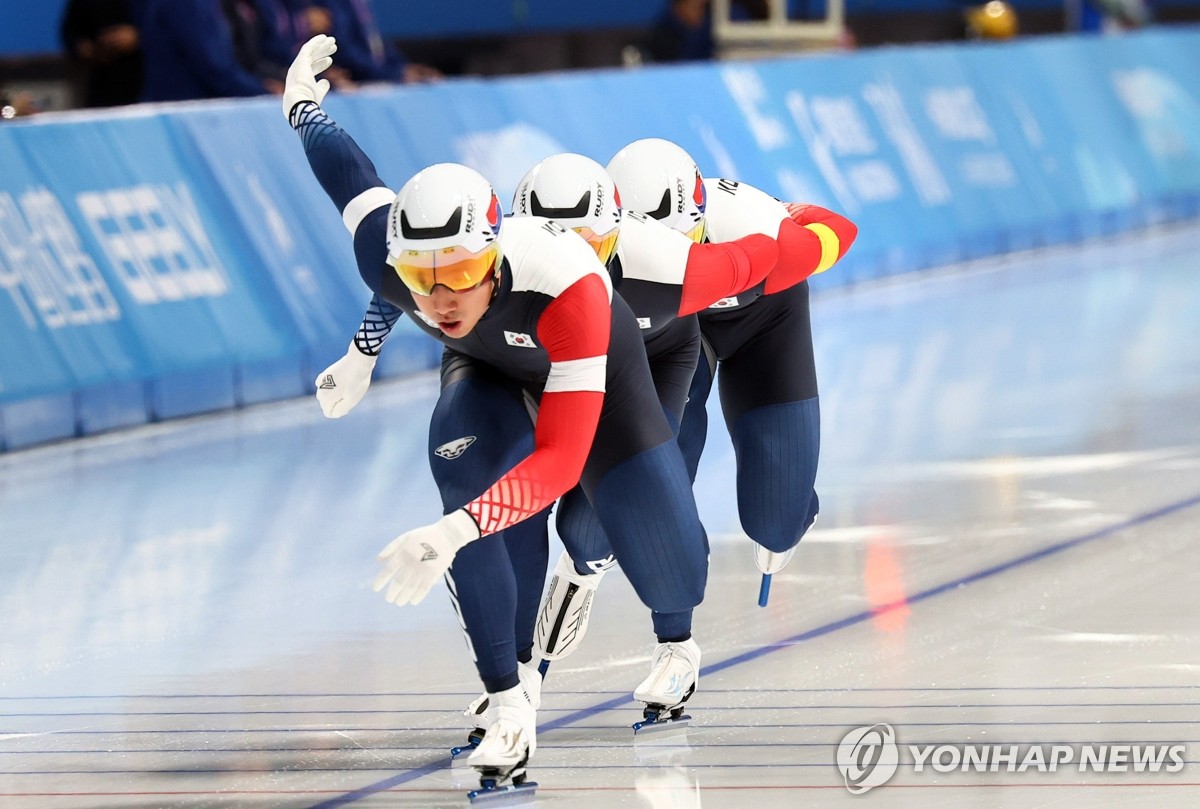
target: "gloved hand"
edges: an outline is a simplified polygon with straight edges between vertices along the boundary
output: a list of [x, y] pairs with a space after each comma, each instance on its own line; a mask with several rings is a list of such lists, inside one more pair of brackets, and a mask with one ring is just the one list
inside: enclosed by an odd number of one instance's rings
[[387, 586], [386, 600], [399, 606], [420, 603], [435, 583], [450, 567], [455, 556], [461, 548], [480, 537], [480, 530], [473, 517], [464, 509], [459, 509], [442, 518], [436, 523], [407, 532], [388, 544], [377, 557], [385, 567], [374, 580], [373, 588], [377, 593]]
[[326, 418], [339, 418], [350, 412], [364, 397], [370, 384], [372, 372], [377, 361], [377, 356], [362, 354], [352, 341], [345, 356], [326, 368], [315, 380], [317, 399]]
[[325, 79], [317, 80], [316, 75], [329, 68], [333, 64], [332, 56], [337, 50], [335, 38], [324, 35], [317, 35], [302, 46], [287, 73], [282, 100], [282, 106], [285, 119], [290, 119], [290, 113], [295, 105], [304, 101], [311, 101], [319, 105], [330, 88], [330, 82]]

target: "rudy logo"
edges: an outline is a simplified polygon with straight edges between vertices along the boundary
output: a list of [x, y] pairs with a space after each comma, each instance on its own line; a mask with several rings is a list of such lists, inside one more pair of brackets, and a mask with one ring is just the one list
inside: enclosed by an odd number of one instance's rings
[[853, 729], [843, 738], [837, 749], [836, 760], [838, 768], [843, 775], [847, 790], [852, 794], [862, 794], [877, 786], [885, 784], [895, 774], [899, 761], [899, 753], [894, 729], [889, 724], [882, 723]]

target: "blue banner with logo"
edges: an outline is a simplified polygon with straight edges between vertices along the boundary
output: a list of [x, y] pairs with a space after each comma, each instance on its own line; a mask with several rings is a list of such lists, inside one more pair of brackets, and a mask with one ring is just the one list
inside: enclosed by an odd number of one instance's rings
[[[813, 282], [820, 288], [1015, 250], [1055, 244], [1198, 214], [1200, 204], [1200, 30], [1165, 29], [1114, 38], [1048, 37], [1002, 43], [889, 49], [800, 58], [592, 72], [368, 90], [327, 99], [326, 108], [371, 156], [384, 180], [397, 189], [415, 171], [437, 161], [467, 162], [490, 178], [506, 202], [527, 168], [552, 153], [575, 150], [605, 163], [628, 141], [648, 135], [673, 139], [693, 154], [706, 177], [735, 177], [787, 200], [818, 203], [850, 216], [861, 227], [858, 242], [845, 260]], [[271, 98], [7, 123], [0, 129], [0, 445], [5, 448], [310, 392], [314, 375], [344, 352], [370, 296], [357, 275], [348, 232], [309, 170], [302, 148]], [[440, 347], [402, 321], [379, 362], [381, 375], [434, 366]]]

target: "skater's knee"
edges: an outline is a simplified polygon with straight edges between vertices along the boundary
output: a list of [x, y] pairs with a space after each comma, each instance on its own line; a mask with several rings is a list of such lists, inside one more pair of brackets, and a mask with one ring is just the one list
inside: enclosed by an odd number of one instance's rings
[[692, 610], [703, 601], [706, 586], [707, 572], [707, 557], [690, 560], [679, 567], [678, 574], [670, 582], [658, 576], [627, 575], [642, 602], [654, 612], [663, 613], [679, 613]]
[[816, 498], [815, 494], [802, 504], [790, 503], [778, 503], [773, 507], [760, 507], [741, 515], [742, 526], [747, 535], [760, 545], [776, 553], [782, 553], [796, 546], [811, 526], [816, 515]]

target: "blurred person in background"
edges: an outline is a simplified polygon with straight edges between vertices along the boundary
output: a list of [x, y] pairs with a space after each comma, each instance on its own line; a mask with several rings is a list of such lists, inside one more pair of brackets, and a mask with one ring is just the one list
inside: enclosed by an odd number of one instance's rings
[[289, 31], [276, 27], [276, 20], [270, 9], [265, 13], [263, 0], [221, 0], [221, 6], [232, 36], [235, 58], [244, 69], [257, 77], [272, 92], [281, 93], [287, 68], [294, 54], [288, 40]]
[[1149, 23], [1152, 15], [1147, 0], [1080, 0], [1076, 0], [1078, 24], [1074, 27], [1081, 31], [1111, 33], [1140, 28]]
[[331, 22], [331, 32], [338, 44], [338, 66], [345, 69], [354, 83], [389, 82], [410, 83], [436, 81], [443, 77], [439, 71], [431, 66], [411, 63], [400, 50], [384, 39], [367, 0], [317, 0], [317, 5], [328, 12]]
[[[317, 34], [332, 34], [333, 20], [329, 10], [307, 0], [253, 0], [258, 15], [254, 25], [259, 53], [273, 64], [282, 65], [290, 64], [303, 44]], [[346, 90], [354, 86], [349, 71], [339, 66], [332, 66], [324, 73], [334, 89]]]
[[143, 58], [134, 7], [130, 0], [69, 0], [60, 22], [60, 35], [63, 46], [71, 60], [83, 68], [85, 75], [83, 102], [85, 107], [108, 107], [135, 103], [141, 94], [143, 77]]
[[234, 31], [226, 14], [226, 0], [145, 0], [141, 36], [145, 62], [145, 79], [142, 97], [143, 101], [163, 101], [252, 96], [282, 91], [282, 82], [257, 75], [242, 64], [235, 46]]
[[[659, 62], [704, 61], [715, 56], [715, 43], [712, 31], [711, 0], [668, 0], [667, 6], [640, 44], [634, 46], [638, 51], [634, 62]], [[730, 0], [730, 16], [731, 20], [767, 20], [770, 11], [767, 0]]]
[[32, 98], [28, 93], [20, 92], [9, 93], [0, 82], [0, 121], [9, 120], [14, 118], [31, 114], [37, 111], [36, 106]]
[[655, 23], [641, 48], [643, 61], [660, 62], [699, 61], [711, 59], [714, 54], [714, 41], [712, 36], [709, 0], [669, 0], [668, 6]]

